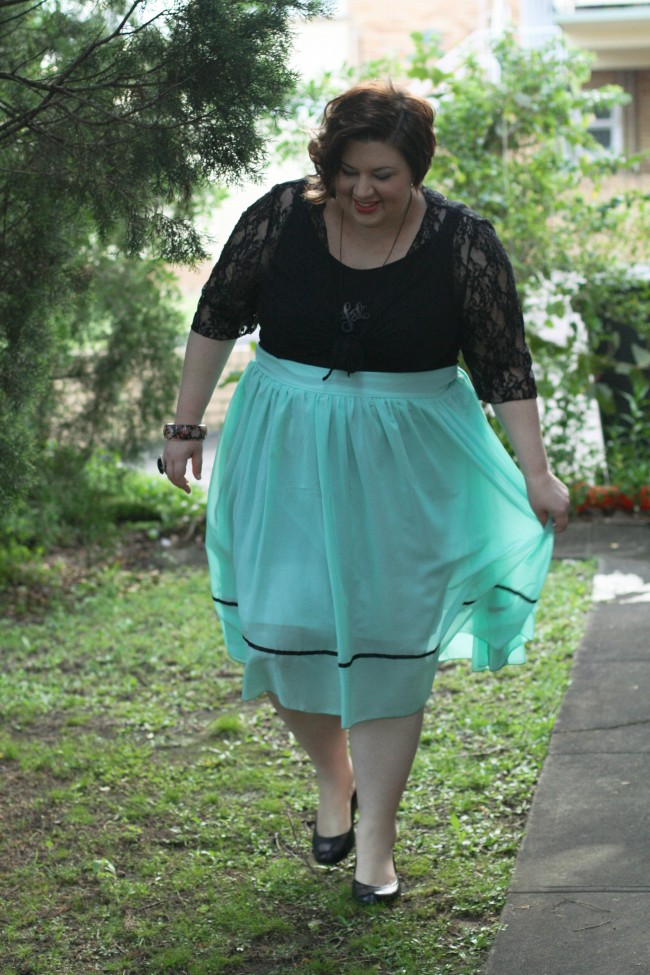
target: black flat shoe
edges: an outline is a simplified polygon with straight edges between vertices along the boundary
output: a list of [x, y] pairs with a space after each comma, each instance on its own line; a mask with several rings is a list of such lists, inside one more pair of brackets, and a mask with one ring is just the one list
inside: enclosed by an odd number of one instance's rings
[[401, 888], [398, 876], [394, 881], [385, 885], [380, 886], [366, 885], [353, 878], [352, 891], [354, 899], [359, 903], [367, 906], [379, 903], [389, 903], [397, 899], [401, 893]]
[[351, 827], [346, 833], [331, 837], [322, 837], [314, 827], [312, 842], [313, 854], [316, 862], [322, 865], [332, 866], [343, 860], [352, 850], [355, 842], [354, 823], [354, 818], [357, 807], [356, 790], [351, 799]]
[[399, 880], [397, 877], [394, 882], [381, 886], [366, 885], [354, 879], [352, 886], [352, 893], [355, 900], [359, 903], [365, 905], [372, 905], [378, 903], [389, 903], [397, 899], [401, 893], [401, 889]]

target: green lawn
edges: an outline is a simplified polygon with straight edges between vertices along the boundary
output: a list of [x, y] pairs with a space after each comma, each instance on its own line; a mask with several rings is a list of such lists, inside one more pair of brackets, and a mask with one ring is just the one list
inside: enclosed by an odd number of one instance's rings
[[397, 859], [405, 895], [395, 907], [359, 908], [350, 897], [353, 862], [328, 871], [315, 867], [308, 857], [316, 791], [308, 765], [264, 701], [243, 705], [239, 699], [239, 674], [223, 650], [203, 569], [126, 572], [117, 565], [77, 584], [59, 604], [34, 621], [3, 621], [0, 684], [0, 858], [0, 975], [84, 975], [95, 972], [129, 975], [285, 975], [478, 975], [495, 932], [535, 784], [588, 609], [592, 565], [555, 563], [539, 610], [538, 639], [530, 650], [530, 665], [494, 675], [471, 675], [464, 664], [445, 667], [437, 678], [411, 783], [402, 805]]

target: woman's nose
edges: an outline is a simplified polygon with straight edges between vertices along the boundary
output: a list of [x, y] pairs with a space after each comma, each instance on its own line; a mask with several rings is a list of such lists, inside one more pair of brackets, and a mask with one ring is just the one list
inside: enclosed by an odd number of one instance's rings
[[368, 176], [360, 174], [357, 179], [355, 194], [359, 200], [370, 198], [374, 195], [374, 188], [372, 184], [372, 179]]

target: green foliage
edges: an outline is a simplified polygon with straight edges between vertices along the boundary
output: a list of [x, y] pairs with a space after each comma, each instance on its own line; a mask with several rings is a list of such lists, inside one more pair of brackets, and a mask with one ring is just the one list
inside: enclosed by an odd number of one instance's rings
[[205, 495], [195, 487], [190, 496], [178, 491], [170, 491], [167, 480], [129, 468], [116, 455], [97, 453], [88, 457], [72, 447], [62, 447], [50, 442], [40, 457], [41, 477], [34, 482], [23, 502], [5, 515], [0, 531], [0, 586], [19, 583], [27, 585], [43, 582], [53, 573], [43, 564], [43, 556], [57, 547], [72, 547], [114, 543], [124, 529], [142, 529], [152, 538], [184, 530], [204, 517]]
[[[508, 33], [491, 45], [488, 62], [470, 54], [460, 70], [449, 74], [439, 86], [437, 126], [440, 146], [429, 177], [432, 183], [452, 198], [461, 199], [493, 222], [511, 258], [520, 286], [558, 271], [576, 271], [601, 255], [598, 245], [604, 233], [615, 225], [620, 211], [612, 206], [605, 213], [597, 192], [604, 177], [632, 163], [603, 154], [588, 130], [596, 109], [624, 103], [630, 99], [620, 88], [609, 86], [592, 91], [583, 87], [590, 79], [591, 56], [556, 40], [538, 49], [520, 47]], [[592, 253], [585, 243], [593, 236]]]
[[645, 384], [635, 389], [635, 395], [622, 393], [628, 407], [618, 414], [614, 422], [607, 423], [605, 427], [607, 466], [611, 483], [620, 488], [623, 493], [637, 498], [642, 488], [647, 492], [650, 484], [650, 453], [648, 447], [650, 443], [650, 385]]
[[[230, 180], [255, 170], [263, 158], [263, 139], [255, 124], [261, 114], [275, 112], [294, 79], [287, 65], [290, 46], [289, 17], [318, 11], [316, 0], [275, 0], [271, 3], [252, 3], [241, 0], [178, 0], [167, 8], [152, 9], [142, 0], [125, 7], [121, 0], [90, 4], [73, 0], [64, 6], [40, 6], [3, 17], [3, 59], [12, 69], [2, 75], [4, 121], [0, 126], [0, 144], [13, 162], [10, 173], [20, 168], [28, 194], [42, 187], [50, 196], [54, 187], [70, 191], [57, 199], [62, 217], [85, 216], [104, 238], [119, 227], [130, 254], [152, 243], [167, 259], [184, 260], [204, 256], [194, 227], [183, 220], [183, 208], [194, 188], [210, 178]], [[170, 204], [180, 204], [179, 213], [170, 212]]]
[[190, 975], [283, 975], [295, 971], [325, 975], [434, 975], [471, 975], [484, 970], [556, 713], [568, 682], [572, 655], [581, 637], [590, 601], [591, 565], [555, 563], [540, 603], [537, 634], [528, 665], [496, 674], [471, 674], [461, 663], [440, 668], [426, 712], [421, 745], [400, 811], [397, 861], [406, 894], [392, 910], [358, 908], [350, 896], [353, 861], [327, 871], [315, 868], [308, 855], [317, 791], [310, 765], [267, 703], [240, 701], [240, 675], [226, 655], [211, 603], [205, 569], [162, 572], [107, 571], [96, 587], [81, 582], [69, 607], [20, 624], [0, 617], [4, 664], [0, 690], [0, 769], [11, 787], [0, 792], [3, 925], [0, 972], [186, 973]]
[[[0, 498], [3, 508], [26, 492], [30, 479], [40, 476], [36, 464], [41, 445], [55, 431], [50, 417], [66, 414], [70, 405], [55, 380], [72, 372], [90, 398], [81, 400], [80, 443], [131, 447], [153, 417], [160, 418], [169, 405], [176, 379], [170, 349], [178, 332], [170, 283], [156, 259], [189, 263], [205, 255], [195, 219], [194, 193], [216, 180], [234, 180], [257, 171], [263, 156], [265, 134], [256, 122], [261, 115], [277, 113], [294, 80], [288, 65], [291, 17], [320, 10], [319, 0], [274, 0], [269, 4], [238, 0], [176, 0], [166, 7], [120, 0], [70, 0], [65, 3], [0, 4], [0, 211], [0, 455]], [[117, 402], [120, 393], [130, 401], [131, 423]]]
[[635, 272], [614, 269], [583, 281], [572, 302], [588, 326], [595, 374], [597, 379], [595, 388], [601, 408], [605, 436], [608, 474], [611, 482], [633, 496], [645, 485], [650, 485], [650, 458], [647, 453], [650, 440], [650, 277]]
[[54, 381], [46, 406], [49, 419], [49, 432], [55, 433], [59, 442], [75, 445], [89, 455], [98, 447], [133, 457], [171, 406], [171, 399], [179, 382], [181, 361], [176, 349], [185, 323], [178, 309], [178, 295], [174, 277], [161, 260], [124, 258], [114, 248], [104, 249], [89, 245], [79, 256], [75, 273], [84, 277], [86, 284], [52, 320], [55, 336], [49, 363], [50, 376]]
[[640, 377], [639, 370], [650, 368], [650, 277], [626, 269], [614, 267], [588, 280], [582, 282], [573, 299], [573, 303], [587, 325], [594, 343], [607, 343], [603, 353], [606, 362], [613, 360], [621, 344], [620, 327], [625, 326], [635, 332], [640, 344], [631, 346], [627, 373]]

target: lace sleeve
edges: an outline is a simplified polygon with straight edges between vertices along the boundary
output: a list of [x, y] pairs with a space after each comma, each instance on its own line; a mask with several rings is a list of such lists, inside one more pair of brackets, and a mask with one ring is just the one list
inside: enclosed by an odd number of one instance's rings
[[192, 330], [209, 338], [224, 340], [233, 339], [254, 331], [257, 325], [256, 311], [258, 282], [261, 273], [267, 266], [299, 185], [299, 183], [278, 185], [259, 199], [243, 213], [228, 240], [203, 289], [192, 324]]
[[536, 398], [537, 393], [532, 367], [532, 360], [525, 341], [523, 317], [510, 262], [490, 223], [467, 210], [459, 222], [455, 239], [455, 271], [457, 294], [461, 297], [463, 324], [462, 350], [479, 398], [494, 403]]

